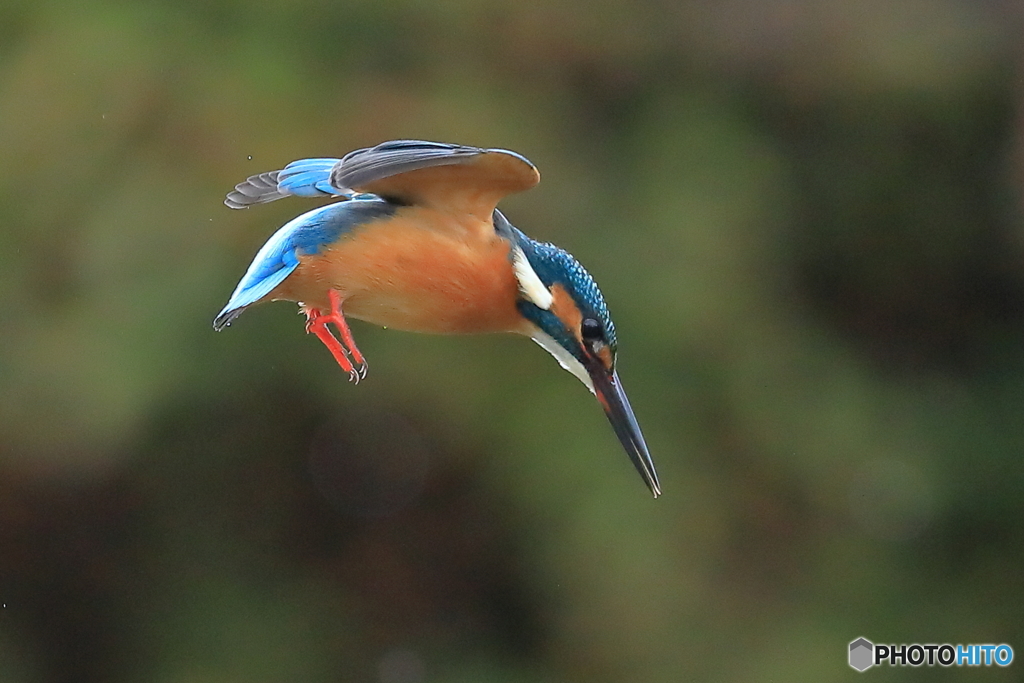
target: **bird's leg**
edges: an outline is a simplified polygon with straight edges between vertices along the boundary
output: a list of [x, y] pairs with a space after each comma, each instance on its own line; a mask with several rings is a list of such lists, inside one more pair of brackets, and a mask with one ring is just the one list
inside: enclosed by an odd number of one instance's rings
[[[331, 309], [330, 314], [323, 314], [318, 308], [304, 308], [307, 317], [306, 332], [315, 334], [332, 354], [343, 370], [349, 373], [351, 381], [357, 383], [367, 375], [367, 363], [357, 347], [354, 339], [341, 310], [342, 298], [336, 289], [330, 289], [328, 293]], [[332, 322], [340, 333], [341, 341], [334, 337], [327, 325]]]
[[329, 321], [334, 323], [341, 336], [341, 341], [356, 365], [356, 371], [360, 379], [365, 378], [368, 369], [366, 361], [356, 345], [355, 341], [341, 310], [342, 300], [340, 293], [334, 289], [330, 289], [328, 294], [331, 305], [331, 313], [327, 317]]

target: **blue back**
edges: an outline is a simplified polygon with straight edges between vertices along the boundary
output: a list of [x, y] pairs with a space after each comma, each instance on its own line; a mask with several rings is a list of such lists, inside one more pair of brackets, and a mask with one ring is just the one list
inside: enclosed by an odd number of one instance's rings
[[226, 326], [246, 308], [266, 296], [296, 269], [299, 256], [319, 253], [322, 248], [335, 242], [344, 234], [363, 224], [393, 215], [401, 207], [371, 195], [365, 195], [356, 199], [330, 204], [301, 215], [286, 224], [270, 237], [257, 254], [226, 305], [214, 320], [214, 327], [219, 330]]

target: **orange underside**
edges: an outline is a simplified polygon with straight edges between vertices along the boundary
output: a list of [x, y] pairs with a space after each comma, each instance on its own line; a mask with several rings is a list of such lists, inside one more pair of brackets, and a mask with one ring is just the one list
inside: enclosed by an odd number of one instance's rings
[[330, 309], [327, 293], [332, 288], [341, 292], [344, 316], [400, 330], [431, 333], [528, 332], [527, 325], [515, 307], [518, 286], [509, 259], [509, 243], [496, 236], [491, 225], [470, 217], [457, 218], [449, 214], [419, 207], [402, 209], [397, 215], [361, 226], [318, 254], [300, 257], [300, 266], [266, 299], [298, 301], [308, 307]]

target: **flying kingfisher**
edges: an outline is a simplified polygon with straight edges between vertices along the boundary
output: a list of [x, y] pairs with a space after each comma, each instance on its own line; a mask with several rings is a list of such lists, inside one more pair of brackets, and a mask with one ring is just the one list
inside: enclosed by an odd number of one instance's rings
[[[259, 251], [213, 325], [221, 331], [251, 305], [268, 300], [296, 301], [306, 317], [306, 331], [317, 335], [353, 382], [365, 378], [367, 365], [346, 322], [346, 316], [390, 328], [425, 333], [513, 332], [532, 338], [596, 395], [627, 454], [655, 498], [661, 491], [654, 464], [615, 369], [617, 338], [605, 301], [593, 278], [571, 255], [556, 246], [531, 239], [515, 228], [495, 206], [503, 196], [529, 189], [539, 182], [539, 172], [529, 160], [512, 151], [403, 139], [353, 151], [342, 158], [313, 158], [292, 162], [283, 169], [249, 177], [226, 196], [225, 205], [236, 210], [290, 196], [341, 199], [298, 216], [275, 232]], [[332, 323], [339, 334], [336, 338], [327, 325]]]

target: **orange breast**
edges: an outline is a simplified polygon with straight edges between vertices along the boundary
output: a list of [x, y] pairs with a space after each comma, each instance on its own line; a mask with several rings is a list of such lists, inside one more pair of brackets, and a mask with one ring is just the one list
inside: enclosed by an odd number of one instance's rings
[[421, 207], [409, 207], [390, 217], [361, 226], [318, 254], [300, 257], [300, 265], [288, 279], [272, 292], [269, 298], [297, 301], [316, 308], [328, 309], [327, 291], [332, 287], [342, 294], [344, 315], [379, 325], [416, 332], [443, 333], [520, 332], [525, 324], [515, 305], [518, 287], [508, 256], [510, 244], [496, 235], [492, 226], [469, 216], [459, 217]]

